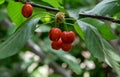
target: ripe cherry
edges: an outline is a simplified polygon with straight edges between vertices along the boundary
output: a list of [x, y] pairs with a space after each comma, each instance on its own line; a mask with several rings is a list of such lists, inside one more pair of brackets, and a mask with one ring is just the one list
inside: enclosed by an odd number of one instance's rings
[[75, 33], [73, 31], [67, 32], [65, 31], [61, 33], [61, 38], [63, 42], [69, 44], [73, 42], [75, 38]]
[[58, 41], [60, 38], [60, 36], [62, 32], [59, 28], [52, 28], [49, 33], [49, 36], [50, 40], [54, 41]]
[[61, 46], [62, 50], [66, 51], [70, 51], [72, 48], [72, 44], [61, 43], [63, 44]]
[[51, 45], [53, 49], [58, 50], [60, 49], [62, 44], [62, 40], [60, 39], [57, 41], [53, 41]]
[[22, 15], [27, 18], [31, 16], [33, 11], [33, 8], [31, 4], [26, 3], [22, 8]]

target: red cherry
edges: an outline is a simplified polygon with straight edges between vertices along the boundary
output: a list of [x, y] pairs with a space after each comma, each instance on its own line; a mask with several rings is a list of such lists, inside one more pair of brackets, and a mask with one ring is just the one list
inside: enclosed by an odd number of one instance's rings
[[70, 51], [72, 48], [72, 44], [61, 43], [63, 44], [61, 46], [62, 50], [66, 51]]
[[60, 39], [57, 41], [53, 41], [51, 45], [53, 49], [58, 50], [60, 49], [62, 44], [62, 40]]
[[28, 4], [25, 4], [22, 8], [22, 15], [27, 18], [31, 16], [33, 11], [33, 9], [32, 5], [27, 3]]
[[61, 33], [61, 38], [63, 42], [69, 44], [73, 42], [75, 38], [75, 33], [73, 31], [67, 32], [65, 31]]
[[54, 41], [58, 41], [60, 38], [60, 36], [62, 32], [59, 28], [52, 28], [49, 33], [49, 36], [50, 40]]

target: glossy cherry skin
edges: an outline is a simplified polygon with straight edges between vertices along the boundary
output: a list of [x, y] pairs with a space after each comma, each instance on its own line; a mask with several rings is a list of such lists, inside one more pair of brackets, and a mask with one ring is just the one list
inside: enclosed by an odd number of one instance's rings
[[61, 43], [63, 44], [61, 46], [62, 50], [63, 50], [67, 52], [71, 50], [72, 48], [72, 44]]
[[50, 40], [54, 41], [58, 41], [60, 38], [62, 31], [58, 28], [52, 28], [49, 33], [49, 36]]
[[75, 33], [73, 31], [67, 32], [65, 31], [61, 33], [61, 38], [63, 42], [69, 44], [73, 42], [75, 38]]
[[28, 18], [32, 15], [33, 9], [32, 5], [27, 3], [28, 4], [25, 4], [22, 8], [22, 15], [27, 18]]
[[62, 44], [62, 40], [60, 39], [57, 41], [53, 41], [51, 45], [53, 49], [58, 50], [61, 48]]

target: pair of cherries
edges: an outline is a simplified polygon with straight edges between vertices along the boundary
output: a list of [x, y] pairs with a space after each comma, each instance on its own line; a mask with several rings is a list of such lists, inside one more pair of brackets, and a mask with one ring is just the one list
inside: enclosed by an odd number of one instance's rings
[[52, 42], [51, 46], [52, 46], [53, 49], [58, 50], [61, 48], [62, 48], [62, 50], [66, 51], [70, 51], [72, 47], [72, 44], [75, 38], [75, 33], [72, 31], [66, 32], [68, 31], [63, 31], [63, 32], [58, 28], [52, 28], [49, 33], [49, 37]]

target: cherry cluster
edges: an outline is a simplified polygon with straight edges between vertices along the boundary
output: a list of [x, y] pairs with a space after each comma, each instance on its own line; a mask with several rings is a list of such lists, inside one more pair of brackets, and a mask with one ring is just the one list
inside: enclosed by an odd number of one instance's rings
[[[72, 31], [68, 31], [70, 32], [64, 31], [62, 33], [61, 29], [57, 28], [52, 28], [49, 33], [50, 41], [51, 39], [52, 43], [51, 45], [53, 49], [58, 50], [61, 48], [62, 48], [62, 50], [66, 51], [70, 51], [72, 47], [72, 44], [75, 38], [75, 33]], [[32, 15], [33, 9], [32, 5], [27, 3], [23, 5], [25, 6], [22, 7], [22, 15], [27, 18], [28, 18]], [[63, 22], [65, 15], [63, 12], [58, 12], [56, 15], [55, 19], [58, 24], [64, 23]]]
[[52, 42], [51, 46], [52, 46], [53, 49], [58, 50], [61, 48], [62, 50], [66, 51], [70, 51], [72, 47], [72, 44], [75, 38], [75, 33], [72, 31], [68, 31], [70, 32], [64, 31], [62, 33], [61, 29], [57, 28], [52, 28], [49, 33], [49, 37]]

